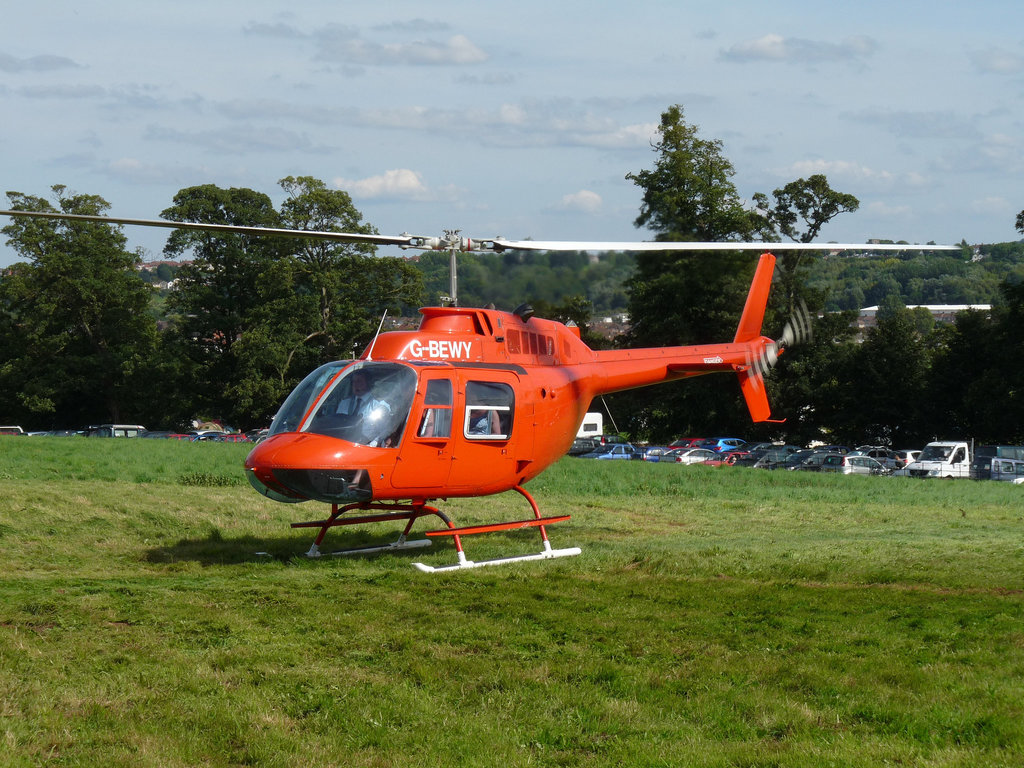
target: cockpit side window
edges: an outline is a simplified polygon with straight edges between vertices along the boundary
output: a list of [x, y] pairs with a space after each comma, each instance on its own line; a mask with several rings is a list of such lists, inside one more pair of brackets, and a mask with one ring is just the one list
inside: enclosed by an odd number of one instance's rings
[[464, 436], [472, 440], [507, 440], [511, 433], [514, 408], [514, 393], [509, 385], [496, 382], [468, 382], [466, 390], [466, 402], [464, 422]]
[[424, 401], [424, 407], [417, 434], [420, 438], [448, 438], [451, 434], [452, 410], [452, 382], [448, 379], [434, 379], [428, 381]]
[[373, 447], [394, 448], [399, 444], [410, 412], [416, 385], [416, 374], [406, 365], [384, 362], [362, 362], [351, 366], [333, 381], [320, 399], [315, 410], [303, 426], [303, 431], [326, 435]]

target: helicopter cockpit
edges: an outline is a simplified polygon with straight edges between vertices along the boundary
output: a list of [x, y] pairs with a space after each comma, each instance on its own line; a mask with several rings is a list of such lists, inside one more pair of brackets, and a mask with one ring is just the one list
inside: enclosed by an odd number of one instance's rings
[[[372, 447], [393, 448], [399, 444], [411, 408], [416, 386], [416, 374], [407, 366], [399, 363], [364, 361], [359, 362], [339, 361], [324, 365], [312, 372], [288, 397], [271, 426], [270, 435], [299, 431], [314, 433]], [[315, 401], [315, 409], [309, 412]]]

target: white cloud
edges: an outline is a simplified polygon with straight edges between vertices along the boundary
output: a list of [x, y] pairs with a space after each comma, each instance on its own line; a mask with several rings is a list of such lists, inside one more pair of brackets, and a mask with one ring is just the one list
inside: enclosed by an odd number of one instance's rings
[[1004, 198], [999, 196], [990, 196], [988, 197], [972, 200], [970, 204], [970, 208], [973, 213], [984, 215], [994, 215], [1005, 216], [1009, 218], [1016, 213], [1012, 204]]
[[43, 54], [25, 58], [19, 58], [0, 51], [0, 71], [11, 73], [34, 72], [48, 72], [56, 70], [72, 68], [79, 68], [78, 64], [68, 58], [61, 56]]
[[609, 148], [625, 148], [648, 147], [657, 137], [658, 123], [642, 123], [630, 125], [614, 127], [604, 130], [572, 135], [572, 143], [582, 146]]
[[890, 205], [884, 202], [879, 201], [875, 201], [868, 204], [861, 209], [865, 213], [879, 218], [894, 219], [904, 219], [910, 216], [912, 210], [909, 206], [901, 205]]
[[872, 38], [862, 35], [847, 38], [837, 43], [795, 38], [787, 38], [777, 34], [770, 33], [758, 38], [738, 43], [720, 52], [721, 58], [735, 62], [770, 61], [801, 63], [812, 63], [861, 60], [873, 54], [879, 46]]
[[592, 215], [599, 213], [603, 205], [603, 201], [600, 195], [589, 190], [584, 189], [574, 193], [563, 196], [556, 208], [557, 210], [572, 211], [580, 212]]
[[1001, 48], [988, 49], [976, 51], [971, 54], [971, 59], [976, 69], [982, 72], [1000, 74], [1018, 74], [1024, 72], [1024, 55]]
[[355, 28], [341, 25], [329, 25], [315, 34], [319, 47], [317, 58], [324, 61], [348, 64], [364, 65], [462, 65], [482, 63], [488, 59], [488, 55], [464, 35], [455, 35], [444, 41], [426, 40], [409, 42], [381, 43], [363, 38]]
[[847, 179], [889, 182], [896, 180], [897, 176], [889, 171], [879, 171], [855, 162], [840, 160], [811, 159], [792, 163], [785, 175], [794, 174], [800, 177], [805, 177], [816, 174], [832, 175], [838, 177]]
[[434, 189], [429, 187], [424, 181], [420, 173], [409, 169], [391, 169], [379, 175], [358, 179], [334, 178], [333, 183], [337, 188], [346, 190], [356, 198], [388, 200], [401, 200], [422, 202], [429, 201], [451, 201], [457, 198], [459, 192], [453, 185]]
[[867, 109], [854, 112], [843, 113], [842, 117], [885, 129], [899, 137], [910, 138], [970, 139], [979, 137], [980, 132], [975, 118], [953, 110], [941, 111], [916, 111]]

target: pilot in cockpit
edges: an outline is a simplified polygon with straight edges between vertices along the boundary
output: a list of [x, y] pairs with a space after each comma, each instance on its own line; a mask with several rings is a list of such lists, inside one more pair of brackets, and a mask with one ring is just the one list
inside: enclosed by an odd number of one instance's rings
[[371, 388], [370, 378], [364, 370], [358, 370], [352, 373], [350, 395], [339, 400], [334, 411], [335, 415], [347, 418], [352, 430], [357, 430], [360, 434], [357, 442], [376, 447], [394, 426], [390, 424], [391, 406], [386, 400], [375, 397]]

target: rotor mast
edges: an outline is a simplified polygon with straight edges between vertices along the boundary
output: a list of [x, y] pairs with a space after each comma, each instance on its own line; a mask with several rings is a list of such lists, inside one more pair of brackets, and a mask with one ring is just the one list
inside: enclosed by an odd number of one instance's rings
[[451, 306], [458, 307], [458, 302], [457, 253], [462, 250], [463, 243], [460, 237], [460, 230], [455, 229], [453, 230], [444, 230], [445, 238], [448, 246], [450, 261], [450, 279], [449, 298]]

